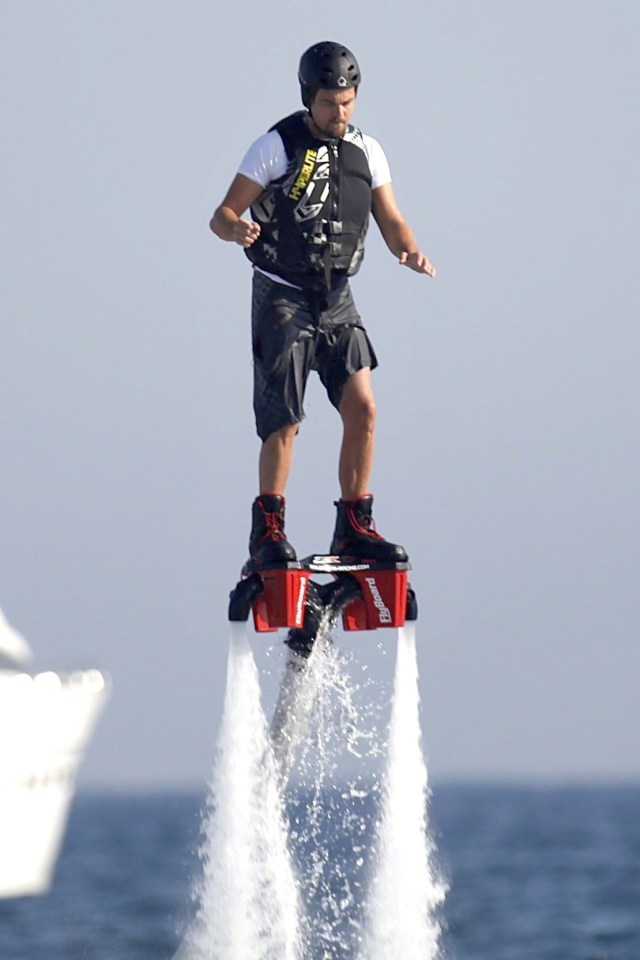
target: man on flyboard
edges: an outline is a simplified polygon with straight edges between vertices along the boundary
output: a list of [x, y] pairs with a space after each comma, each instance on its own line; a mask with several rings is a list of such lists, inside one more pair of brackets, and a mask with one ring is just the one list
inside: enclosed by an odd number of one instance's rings
[[348, 279], [360, 268], [370, 213], [374, 218], [389, 249], [402, 265], [433, 278], [435, 270], [420, 248], [396, 203], [387, 159], [380, 144], [351, 124], [361, 77], [356, 57], [344, 46], [326, 40], [309, 48], [301, 58], [298, 75], [305, 109], [282, 119], [250, 146], [227, 193], [211, 220], [211, 229], [220, 238], [242, 246], [253, 265], [252, 332], [254, 368], [254, 406], [257, 430], [262, 442], [259, 463], [259, 494], [253, 503], [253, 525], [249, 543], [251, 561], [260, 566], [297, 560], [284, 532], [285, 490], [291, 467], [294, 439], [304, 416], [303, 401], [309, 372], [317, 371], [331, 401], [344, 422], [339, 464], [340, 497], [330, 554], [397, 563], [408, 560], [404, 548], [383, 538], [375, 529], [369, 485], [373, 462], [376, 411], [370, 372], [378, 365], [375, 352], [354, 302]]

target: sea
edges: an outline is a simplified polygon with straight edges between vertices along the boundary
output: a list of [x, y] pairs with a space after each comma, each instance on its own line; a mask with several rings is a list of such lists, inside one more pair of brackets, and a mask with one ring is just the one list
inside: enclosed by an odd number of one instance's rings
[[[438, 872], [448, 889], [439, 917], [442, 928], [440, 955], [444, 960], [640, 960], [640, 785], [524, 785], [434, 784], [429, 803], [429, 826]], [[76, 795], [52, 890], [47, 896], [0, 901], [0, 960], [172, 960], [193, 914], [193, 887], [199, 875], [205, 793], [101, 793], [82, 791]], [[335, 833], [328, 820], [323, 845], [344, 860], [344, 836]], [[376, 793], [362, 791], [360, 819], [372, 824], [375, 818]], [[326, 808], [337, 810], [347, 794], [337, 782], [325, 798]], [[290, 802], [288, 813], [294, 819], [305, 805], [305, 796], [298, 791]]]

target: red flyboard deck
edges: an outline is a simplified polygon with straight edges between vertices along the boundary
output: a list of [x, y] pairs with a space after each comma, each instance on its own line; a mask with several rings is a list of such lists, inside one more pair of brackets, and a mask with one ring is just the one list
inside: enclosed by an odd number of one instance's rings
[[304, 622], [306, 598], [310, 573], [298, 566], [292, 564], [285, 568], [260, 571], [264, 591], [253, 605], [254, 628], [259, 632], [273, 631], [282, 627], [301, 628]]
[[255, 629], [259, 632], [273, 631], [283, 627], [299, 629], [303, 626], [308, 585], [311, 573], [328, 574], [336, 578], [348, 574], [358, 581], [362, 596], [345, 607], [342, 614], [344, 630], [372, 630], [384, 627], [404, 626], [406, 615], [409, 563], [387, 564], [353, 558], [322, 555], [312, 555], [299, 562], [285, 564], [278, 568], [252, 570], [261, 578], [264, 590], [252, 606]]
[[404, 625], [406, 616], [408, 581], [408, 570], [376, 570], [367, 572], [357, 572], [352, 574], [359, 581], [362, 592], [362, 598], [351, 603], [343, 611], [342, 619], [344, 630], [370, 630], [385, 627], [398, 627]]

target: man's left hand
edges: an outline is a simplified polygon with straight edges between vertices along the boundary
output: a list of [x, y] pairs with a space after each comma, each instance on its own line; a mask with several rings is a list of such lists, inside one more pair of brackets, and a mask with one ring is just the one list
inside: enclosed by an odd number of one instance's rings
[[408, 267], [416, 272], [426, 274], [431, 277], [436, 277], [436, 270], [425, 255], [419, 251], [409, 253], [405, 251], [400, 254], [399, 261], [400, 264]]

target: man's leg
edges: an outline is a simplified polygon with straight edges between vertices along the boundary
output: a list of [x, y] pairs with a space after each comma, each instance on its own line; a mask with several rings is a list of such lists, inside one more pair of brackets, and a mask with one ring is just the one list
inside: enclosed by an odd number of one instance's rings
[[249, 545], [250, 556], [253, 561], [262, 565], [296, 560], [296, 553], [284, 534], [285, 502], [284, 493], [291, 467], [294, 439], [298, 431], [298, 424], [294, 423], [283, 427], [268, 436], [261, 448], [259, 462], [259, 478], [260, 492], [254, 501], [252, 509], [252, 528]]
[[376, 409], [369, 367], [365, 367], [350, 376], [344, 387], [339, 407], [344, 429], [339, 464], [339, 477], [341, 489], [341, 499], [337, 504], [337, 521], [329, 553], [392, 562], [405, 562], [408, 556], [402, 546], [389, 542], [376, 532], [372, 514], [373, 496], [368, 493], [373, 464]]
[[376, 406], [372, 388], [370, 367], [365, 367], [350, 376], [343, 389], [339, 410], [343, 423], [343, 437], [339, 463], [339, 478], [342, 500], [353, 501], [367, 493], [372, 472], [374, 452], [374, 436], [376, 417]]
[[285, 426], [270, 435], [262, 444], [259, 460], [259, 489], [261, 495], [268, 494], [284, 495], [292, 463], [294, 440], [299, 428], [297, 423]]
[[302, 292], [275, 282], [256, 271], [253, 284], [252, 319], [252, 341], [254, 365], [254, 408], [257, 432], [262, 441], [259, 462], [259, 493], [252, 506], [252, 526], [249, 548], [252, 561], [257, 564], [288, 562], [296, 559], [296, 553], [284, 534], [285, 510], [284, 493], [291, 468], [294, 438], [298, 430], [298, 423], [304, 416], [303, 401], [306, 382], [313, 360], [315, 327], [311, 313]]

